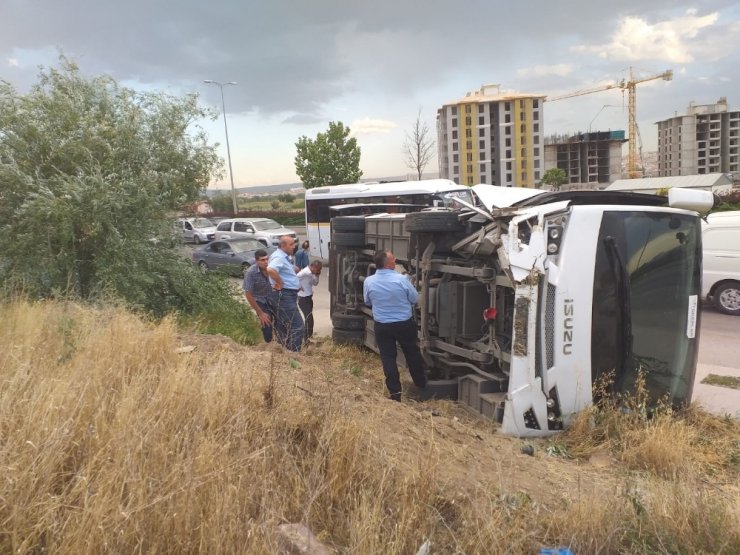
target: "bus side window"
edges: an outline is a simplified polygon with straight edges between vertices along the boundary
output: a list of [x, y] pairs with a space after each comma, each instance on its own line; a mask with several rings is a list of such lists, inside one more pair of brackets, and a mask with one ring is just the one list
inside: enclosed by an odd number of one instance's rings
[[319, 222], [330, 222], [330, 212], [328, 204], [321, 204], [316, 207], [316, 217], [314, 221]]

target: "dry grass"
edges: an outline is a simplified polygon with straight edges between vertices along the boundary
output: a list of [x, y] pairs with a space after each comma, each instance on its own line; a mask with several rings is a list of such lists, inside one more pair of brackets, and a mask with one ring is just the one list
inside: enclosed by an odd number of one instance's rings
[[[378, 359], [359, 350], [322, 345], [292, 358], [272, 345], [251, 348], [184, 338], [199, 347], [189, 355], [176, 353], [183, 340], [172, 320], [151, 324], [119, 309], [97, 311], [74, 304], [17, 302], [0, 306], [0, 552], [103, 553], [154, 552], [275, 553], [274, 524], [304, 522], [325, 542], [342, 553], [414, 553], [426, 538], [431, 540], [433, 553], [531, 553], [541, 545], [570, 544], [579, 552], [740, 552], [737, 488], [727, 485], [738, 470], [714, 445], [731, 446], [738, 441], [737, 425], [695, 411], [633, 438], [625, 427], [614, 437], [584, 419], [563, 441], [571, 453], [598, 448], [608, 441], [620, 460], [606, 468], [593, 468], [577, 460], [519, 454], [520, 441], [493, 434], [491, 425], [469, 415], [451, 403], [435, 402], [439, 416], [432, 416], [428, 404], [386, 401]], [[677, 446], [688, 467], [651, 444]]]

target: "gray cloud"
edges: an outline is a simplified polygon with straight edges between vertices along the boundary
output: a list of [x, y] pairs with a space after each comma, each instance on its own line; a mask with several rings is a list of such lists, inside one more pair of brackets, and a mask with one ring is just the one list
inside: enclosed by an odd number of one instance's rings
[[[118, 2], [110, 0], [36, 0], [6, 0], [0, 7], [0, 61], [11, 58], [18, 49], [45, 51], [60, 48], [89, 72], [109, 72], [116, 78], [146, 84], [169, 83], [182, 89], [199, 91], [216, 104], [218, 91], [201, 84], [203, 79], [239, 82], [239, 86], [228, 89], [228, 109], [232, 112], [290, 113], [283, 123], [314, 123], [322, 120], [322, 109], [329, 101], [372, 85], [383, 90], [409, 96], [458, 74], [467, 76], [473, 89], [483, 82], [517, 79], [516, 88], [534, 87], [533, 92], [551, 93], [552, 87], [579, 88], [572, 75], [543, 75], [525, 68], [570, 63], [576, 64], [574, 71], [586, 82], [607, 77], [625, 64], [616, 61], [606, 65], [595, 56], [566, 61], [568, 44], [604, 45], [618, 28], [619, 19], [629, 15], [660, 21], [695, 7], [703, 14], [734, 5], [731, 1], [686, 2], [625, 0], [619, 3], [618, 12], [608, 11], [603, 3], [570, 0], [521, 2], [503, 8], [499, 3], [482, 0], [461, 3], [443, 0], [382, 0], [360, 3], [337, 0], [255, 2], [184, 0], [168, 4], [141, 0]], [[23, 82], [19, 68], [7, 68], [0, 72]]]

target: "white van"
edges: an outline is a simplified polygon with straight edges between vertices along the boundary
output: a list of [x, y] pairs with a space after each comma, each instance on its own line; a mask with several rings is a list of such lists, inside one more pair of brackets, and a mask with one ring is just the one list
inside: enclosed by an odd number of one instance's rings
[[711, 213], [703, 225], [702, 237], [703, 245], [703, 281], [702, 294], [703, 298], [712, 301], [718, 310], [726, 314], [740, 316], [740, 211]]

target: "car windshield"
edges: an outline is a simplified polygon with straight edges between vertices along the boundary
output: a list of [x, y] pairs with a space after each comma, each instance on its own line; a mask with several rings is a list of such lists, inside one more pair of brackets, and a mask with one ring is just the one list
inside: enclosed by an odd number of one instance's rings
[[633, 391], [639, 370], [644, 371], [646, 388], [653, 400], [667, 394], [676, 404], [688, 401], [692, 388], [698, 341], [697, 303], [700, 290], [701, 242], [698, 218], [682, 214], [635, 211], [611, 211], [604, 214], [600, 231], [595, 267], [592, 318], [592, 372], [595, 380], [605, 373], [614, 372], [614, 387], [618, 392]]
[[206, 218], [197, 218], [192, 221], [193, 228], [199, 228], [214, 227], [215, 225], [212, 221]]
[[282, 226], [276, 222], [272, 220], [267, 220], [263, 221], [259, 221], [253, 222], [255, 229], [259, 231], [277, 229], [281, 228]]
[[231, 246], [234, 252], [238, 253], [252, 251], [265, 248], [263, 244], [260, 241], [247, 239], [249, 240], [238, 241], [234, 241], [230, 243]]

